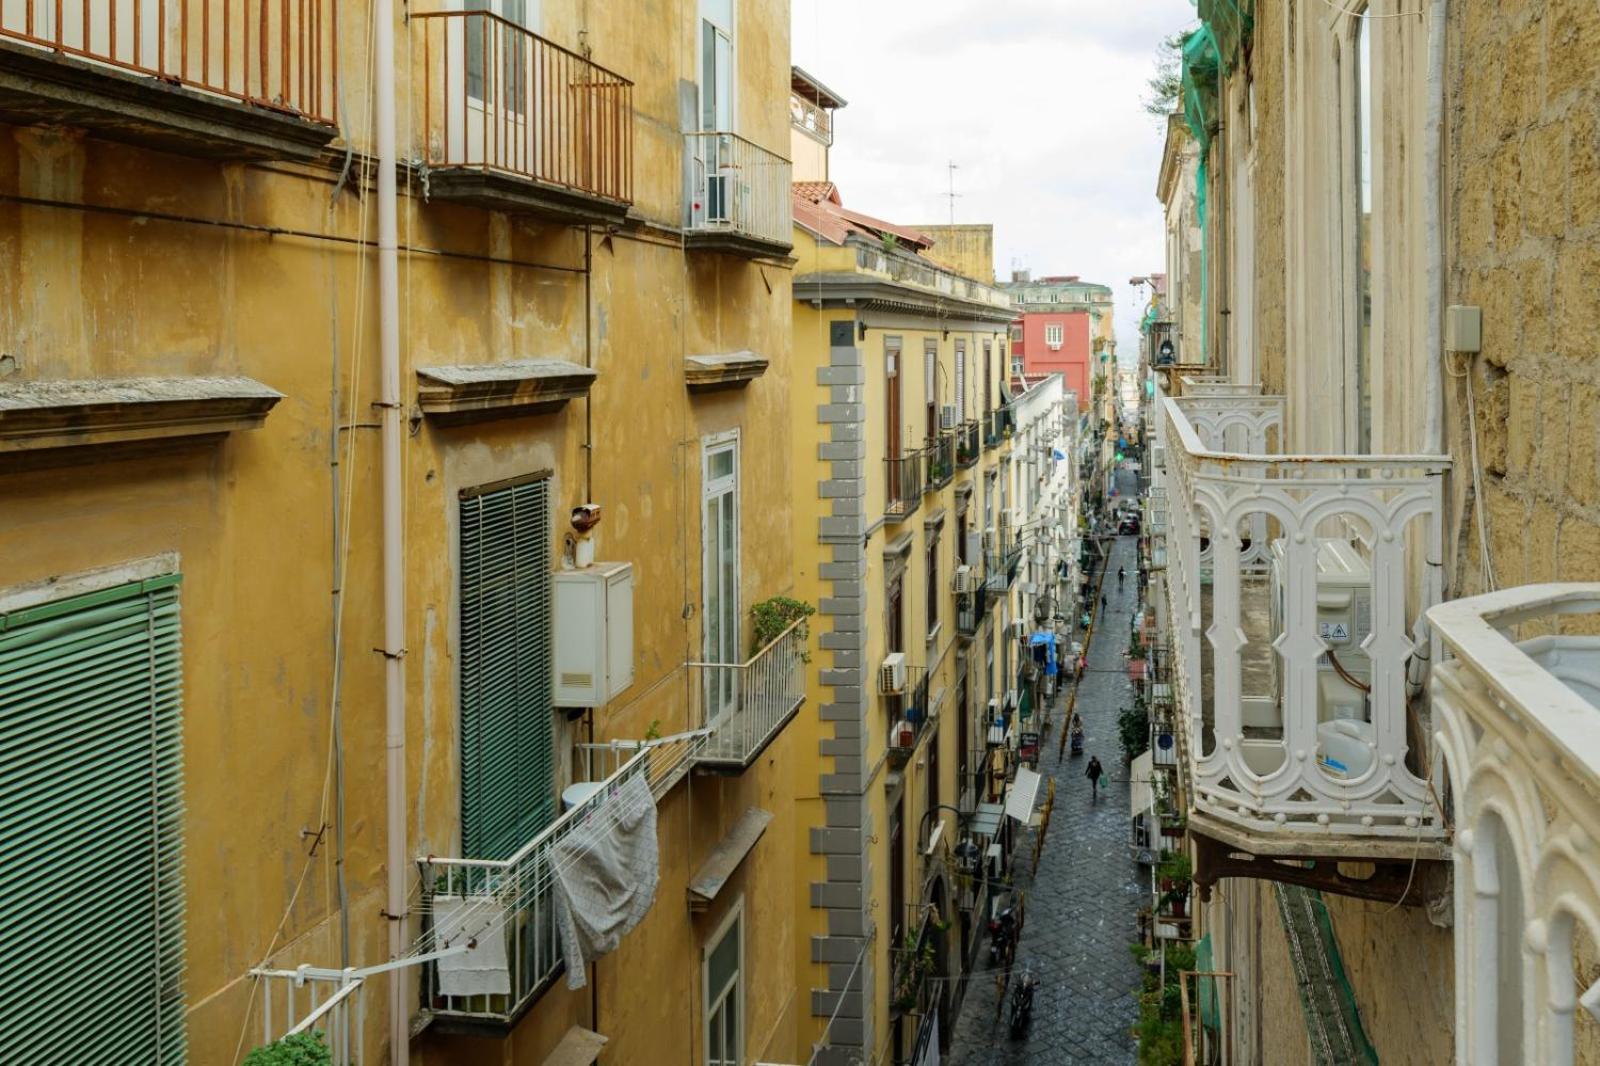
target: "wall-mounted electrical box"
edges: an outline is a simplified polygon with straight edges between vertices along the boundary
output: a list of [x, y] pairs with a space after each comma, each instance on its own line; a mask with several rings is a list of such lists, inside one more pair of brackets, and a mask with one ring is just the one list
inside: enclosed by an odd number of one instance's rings
[[633, 568], [631, 563], [602, 562], [580, 569], [553, 572], [555, 635], [554, 704], [559, 707], [602, 707], [631, 685], [634, 676], [633, 653]]

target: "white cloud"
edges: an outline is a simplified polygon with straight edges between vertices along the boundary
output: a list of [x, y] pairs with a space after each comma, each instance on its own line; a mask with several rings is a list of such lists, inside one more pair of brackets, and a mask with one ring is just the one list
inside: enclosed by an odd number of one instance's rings
[[831, 169], [849, 207], [908, 224], [949, 220], [947, 162], [956, 162], [956, 221], [994, 223], [997, 266], [1003, 278], [1014, 263], [1042, 274], [1076, 274], [1114, 287], [1119, 345], [1125, 354], [1134, 345], [1139, 304], [1126, 279], [1162, 268], [1162, 216], [1154, 192], [1162, 147], [1162, 130], [1141, 106], [1160, 38], [1194, 23], [1194, 6], [1185, 0], [792, 0], [793, 60], [851, 101], [839, 114]]

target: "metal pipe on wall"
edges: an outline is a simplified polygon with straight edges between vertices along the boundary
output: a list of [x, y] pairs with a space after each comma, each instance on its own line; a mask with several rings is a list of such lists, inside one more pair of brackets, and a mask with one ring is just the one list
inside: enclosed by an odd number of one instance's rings
[[1447, 0], [1431, 0], [1428, 32], [1426, 113], [1423, 143], [1424, 198], [1424, 247], [1427, 295], [1426, 299], [1424, 388], [1426, 412], [1424, 454], [1443, 453], [1442, 323], [1444, 296], [1442, 222], [1444, 189], [1441, 167], [1445, 86], [1444, 69]]
[[[375, 139], [378, 175], [377, 194], [380, 368], [381, 372], [382, 512], [386, 751], [386, 912], [390, 959], [398, 959], [405, 950], [406, 783], [404, 635], [405, 627], [402, 454], [405, 441], [400, 387], [397, 204], [396, 97], [394, 0], [374, 0], [374, 59]], [[409, 1013], [406, 1007], [404, 967], [389, 971], [390, 1063], [405, 1066], [409, 1059]]]

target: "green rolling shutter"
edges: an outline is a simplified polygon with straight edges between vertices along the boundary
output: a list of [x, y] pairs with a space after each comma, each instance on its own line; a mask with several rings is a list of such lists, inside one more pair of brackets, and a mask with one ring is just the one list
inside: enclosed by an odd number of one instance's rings
[[0, 615], [0, 846], [8, 857], [0, 884], [0, 1063], [145, 1064], [176, 1066], [186, 1061], [183, 988], [184, 908], [182, 871], [181, 686], [178, 577], [174, 574]]
[[555, 818], [552, 724], [552, 665], [549, 480], [542, 478], [507, 487], [464, 493], [460, 503], [460, 669], [462, 821], [463, 851], [470, 858], [506, 858]]

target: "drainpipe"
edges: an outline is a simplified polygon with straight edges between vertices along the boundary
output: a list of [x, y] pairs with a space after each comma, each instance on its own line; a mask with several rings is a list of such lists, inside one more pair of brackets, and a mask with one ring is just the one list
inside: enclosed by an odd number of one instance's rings
[[1443, 126], [1445, 37], [1447, 0], [1431, 0], [1427, 60], [1427, 96], [1423, 146], [1426, 189], [1423, 199], [1427, 305], [1425, 324], [1425, 403], [1426, 411], [1424, 453], [1429, 454], [1443, 453], [1442, 324], [1444, 295], [1442, 223], [1443, 180], [1441, 170]]
[[[402, 521], [402, 460], [403, 436], [399, 353], [396, 112], [394, 0], [374, 0], [375, 91], [375, 139], [378, 175], [378, 269], [380, 320], [383, 584], [386, 733], [386, 913], [390, 959], [400, 958], [405, 948], [406, 783], [404, 637], [404, 571]], [[409, 1059], [409, 1024], [403, 968], [395, 968], [389, 978], [390, 1063], [405, 1066]]]

